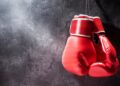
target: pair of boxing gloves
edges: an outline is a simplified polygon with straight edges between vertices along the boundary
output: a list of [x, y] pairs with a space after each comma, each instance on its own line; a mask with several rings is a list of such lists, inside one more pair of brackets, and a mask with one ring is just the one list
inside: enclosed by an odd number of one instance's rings
[[[88, 75], [92, 77], [106, 77], [114, 75], [117, 71], [119, 66], [119, 62], [117, 58], [116, 51], [115, 49], [109, 40], [105, 35], [105, 31], [103, 26], [102, 23], [101, 19], [98, 17], [94, 17], [86, 15], [75, 15], [71, 22], [70, 29], [70, 36], [68, 37], [66, 45], [64, 51], [63, 50], [62, 61], [63, 67], [69, 72], [74, 74], [80, 76]], [[98, 42], [94, 41], [94, 35], [92, 34], [96, 34], [96, 35]]]

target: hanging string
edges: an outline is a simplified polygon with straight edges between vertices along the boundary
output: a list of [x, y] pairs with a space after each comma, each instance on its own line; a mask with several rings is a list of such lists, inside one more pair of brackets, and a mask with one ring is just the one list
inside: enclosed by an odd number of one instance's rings
[[85, 14], [89, 15], [90, 6], [89, 5], [89, 0], [85, 0]]

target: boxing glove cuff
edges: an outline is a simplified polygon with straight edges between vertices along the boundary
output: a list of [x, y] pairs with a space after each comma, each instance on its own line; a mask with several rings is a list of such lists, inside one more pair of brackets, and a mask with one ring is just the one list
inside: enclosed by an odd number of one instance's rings
[[94, 26], [91, 19], [87, 18], [73, 18], [72, 23], [71, 21], [70, 31], [70, 35], [73, 35], [85, 37], [91, 37], [92, 33], [94, 27], [92, 26]]
[[101, 20], [100, 17], [93, 17], [93, 21], [95, 25], [95, 27], [98, 29], [95, 29], [95, 33], [105, 33], [105, 31]]

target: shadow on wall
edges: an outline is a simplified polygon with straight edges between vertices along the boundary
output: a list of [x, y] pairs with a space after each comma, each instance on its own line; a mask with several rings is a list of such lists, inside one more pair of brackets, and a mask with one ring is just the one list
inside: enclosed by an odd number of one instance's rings
[[[120, 73], [118, 73], [116, 75], [109, 77], [104, 78], [106, 77], [103, 78], [94, 78], [86, 76], [84, 77], [80, 77], [74, 76], [81, 85], [82, 86], [119, 86], [120, 84]], [[120, 72], [120, 70], [118, 71]]]

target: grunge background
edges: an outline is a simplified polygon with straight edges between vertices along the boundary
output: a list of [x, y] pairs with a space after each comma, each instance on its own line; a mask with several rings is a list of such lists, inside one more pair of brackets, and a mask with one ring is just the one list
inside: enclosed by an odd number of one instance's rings
[[0, 0], [0, 86], [120, 86], [120, 71], [114, 76], [106, 78], [92, 78], [88, 76], [82, 77], [78, 77], [71, 74], [65, 71], [62, 66], [61, 62], [61, 58], [62, 54], [67, 38], [69, 35], [69, 30], [70, 22], [72, 18], [75, 14], [85, 14], [88, 9], [87, 15], [88, 14], [92, 16], [100, 16], [103, 20], [107, 36], [111, 41], [117, 50], [118, 56], [120, 56], [120, 1], [118, 0], [89, 0], [89, 7], [90, 8], [86, 9], [86, 0]]

